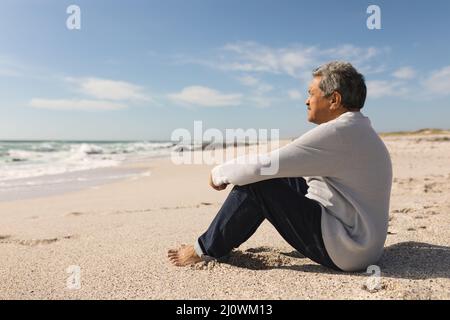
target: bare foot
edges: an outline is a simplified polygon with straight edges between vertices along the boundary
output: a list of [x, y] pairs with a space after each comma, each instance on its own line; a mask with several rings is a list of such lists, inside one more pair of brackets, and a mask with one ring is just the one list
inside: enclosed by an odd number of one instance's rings
[[172, 249], [168, 251], [168, 257], [171, 263], [175, 265], [176, 266], [183, 266], [192, 265], [202, 261], [202, 259], [197, 255], [193, 246], [191, 245], [180, 245], [182, 246], [178, 249]]

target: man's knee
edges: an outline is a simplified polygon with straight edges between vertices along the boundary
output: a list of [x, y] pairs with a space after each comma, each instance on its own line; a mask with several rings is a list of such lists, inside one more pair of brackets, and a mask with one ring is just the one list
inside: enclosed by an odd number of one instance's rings
[[259, 189], [264, 185], [263, 181], [259, 182], [258, 182], [242, 185], [234, 185], [233, 188], [231, 192], [246, 193], [253, 192]]
[[278, 186], [279, 186], [280, 182], [281, 182], [280, 179], [267, 179], [269, 180], [265, 180], [248, 184], [242, 187], [246, 187], [246, 190], [253, 192], [269, 192]]

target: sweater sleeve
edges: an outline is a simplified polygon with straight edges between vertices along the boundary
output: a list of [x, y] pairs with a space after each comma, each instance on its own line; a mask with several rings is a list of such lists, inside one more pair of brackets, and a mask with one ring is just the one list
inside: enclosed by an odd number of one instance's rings
[[213, 182], [216, 186], [226, 184], [243, 185], [274, 178], [291, 177], [318, 176], [331, 176], [338, 171], [347, 151], [338, 132], [332, 123], [325, 123], [316, 127], [300, 137], [286, 145], [269, 153], [248, 155], [239, 157], [226, 162], [213, 168], [211, 172]]

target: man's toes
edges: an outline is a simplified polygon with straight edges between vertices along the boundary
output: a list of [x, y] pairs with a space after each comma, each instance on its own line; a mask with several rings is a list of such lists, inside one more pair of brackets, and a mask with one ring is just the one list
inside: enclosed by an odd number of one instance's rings
[[190, 254], [191, 256], [190, 251], [188, 251], [184, 250], [190, 245], [182, 244], [181, 244], [180, 248], [176, 249], [172, 249], [168, 250], [168, 257], [171, 263], [176, 266], [180, 267], [195, 263], [196, 262], [192, 261], [196, 259], [191, 259]]
[[169, 260], [177, 260], [178, 258], [178, 256], [176, 255], [172, 255], [174, 256], [169, 256]]
[[172, 264], [176, 264], [178, 262], [178, 258], [176, 257], [173, 257], [169, 258], [169, 260]]
[[171, 260], [176, 260], [180, 257], [176, 254], [172, 254], [174, 255], [170, 255], [168, 256], [169, 260], [170, 260], [173, 261]]
[[180, 266], [185, 266], [185, 264], [180, 261], [176, 261], [175, 264], [175, 266], [182, 267]]
[[168, 256], [173, 256], [178, 254], [178, 251], [169, 251], [168, 254]]

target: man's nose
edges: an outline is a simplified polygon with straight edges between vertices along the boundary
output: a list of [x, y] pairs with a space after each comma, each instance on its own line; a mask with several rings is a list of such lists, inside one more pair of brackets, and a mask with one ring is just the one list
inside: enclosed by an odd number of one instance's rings
[[308, 107], [310, 105], [309, 98], [305, 101], [305, 103]]

